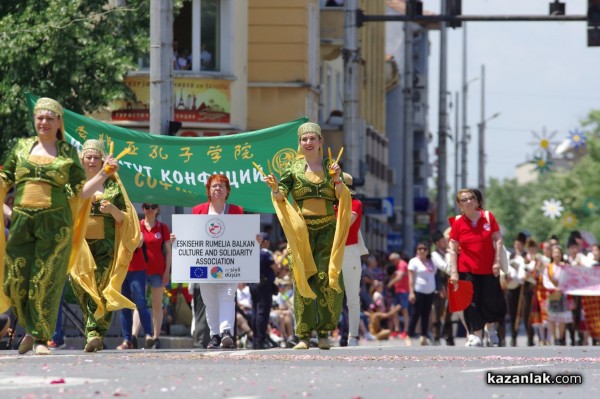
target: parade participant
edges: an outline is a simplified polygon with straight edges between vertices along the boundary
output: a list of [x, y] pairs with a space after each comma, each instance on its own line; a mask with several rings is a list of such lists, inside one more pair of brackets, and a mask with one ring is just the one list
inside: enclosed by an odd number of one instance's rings
[[[160, 349], [160, 337], [164, 317], [163, 304], [163, 300], [164, 290], [170, 279], [171, 266], [172, 262], [172, 243], [175, 237], [170, 232], [168, 226], [157, 219], [160, 214], [160, 207], [158, 204], [142, 203], [142, 210], [145, 217], [139, 222], [140, 228], [142, 234], [147, 257], [147, 282], [151, 288], [151, 304], [153, 324], [153, 336], [145, 340], [144, 349]], [[133, 325], [132, 336], [137, 337], [139, 332], [140, 324], [134, 321]]]
[[[200, 285], [200, 295], [206, 309], [206, 320], [209, 326], [211, 338], [207, 348], [212, 349], [223, 348], [227, 349], [234, 348], [234, 339], [233, 332], [235, 320], [235, 299], [237, 287], [237, 283], [206, 283]], [[223, 174], [214, 174], [207, 179], [206, 190], [208, 201], [192, 208], [192, 214], [220, 215], [225, 214], [244, 214], [243, 207], [227, 203], [231, 190], [229, 179]], [[196, 326], [200, 325], [200, 321], [196, 320]]]
[[430, 257], [429, 246], [428, 242], [418, 242], [415, 257], [411, 258], [408, 265], [409, 275], [409, 290], [410, 288], [409, 300], [413, 307], [413, 313], [410, 319], [406, 341], [408, 346], [412, 345], [412, 338], [414, 337], [417, 324], [420, 319], [420, 344], [424, 346], [429, 345], [430, 342], [428, 333], [429, 329], [430, 315], [436, 288], [435, 274], [437, 270]]
[[449, 282], [455, 285], [459, 279], [472, 282], [474, 291], [471, 305], [464, 310], [465, 321], [470, 333], [467, 346], [483, 346], [483, 330], [485, 326], [490, 345], [498, 345], [499, 340], [492, 323], [503, 321], [506, 313], [506, 303], [501, 289], [499, 280], [501, 251], [503, 251], [502, 240], [498, 225], [493, 214], [482, 209], [482, 202], [475, 191], [470, 189], [461, 189], [456, 196], [456, 201], [461, 211], [461, 216], [455, 218], [451, 226], [450, 239], [450, 263], [451, 271]]
[[[152, 326], [152, 317], [147, 306], [146, 290], [147, 274], [147, 251], [144, 244], [143, 235], [140, 234], [140, 239], [138, 247], [134, 252], [121, 290], [122, 294], [136, 305], [139, 321], [144, 330], [145, 336], [145, 343], [150, 347], [154, 345], [153, 331]], [[121, 312], [120, 318], [122, 335], [124, 340], [116, 349], [121, 350], [137, 349], [137, 334], [133, 336], [133, 321], [135, 312], [125, 307]]]
[[35, 348], [35, 353], [42, 355], [50, 354], [47, 344], [54, 332], [61, 297], [68, 270], [72, 267], [83, 244], [91, 197], [118, 168], [117, 160], [109, 156], [100, 170], [86, 182], [86, 176], [75, 148], [66, 142], [62, 106], [55, 100], [48, 98], [39, 98], [34, 106], [34, 124], [37, 136], [19, 139], [8, 155], [0, 172], [0, 201], [4, 203], [4, 195], [11, 186], [16, 186], [10, 233], [5, 248], [4, 235], [0, 235], [0, 255], [4, 261], [0, 266], [0, 276], [4, 288], [0, 292], [0, 313], [11, 306], [26, 333], [19, 346], [19, 353], [23, 354]]
[[270, 237], [268, 233], [262, 232], [256, 237], [260, 245], [260, 274], [259, 283], [253, 283], [249, 284], [249, 289], [251, 297], [251, 326], [253, 334], [253, 349], [261, 350], [269, 348], [267, 341], [268, 335], [267, 330], [272, 306], [274, 289], [275, 274], [274, 268], [275, 264], [272, 252], [269, 249], [270, 241]]
[[[448, 240], [445, 233], [437, 231], [432, 234], [432, 240], [435, 246], [435, 250], [431, 254], [431, 259], [436, 267], [436, 285], [438, 286], [440, 295], [435, 295], [433, 301], [433, 324], [434, 345], [438, 344], [442, 335], [444, 337], [448, 346], [454, 346], [454, 341], [452, 327], [452, 312], [448, 309], [447, 290], [448, 275], [445, 273], [448, 269]], [[449, 228], [447, 232], [449, 235]]]
[[[290, 248], [290, 267], [293, 273], [294, 287], [294, 308], [296, 320], [296, 334], [300, 340], [294, 349], [308, 349], [311, 331], [316, 330], [319, 338], [318, 345], [320, 349], [330, 349], [329, 333], [337, 327], [343, 299], [343, 281], [340, 275], [345, 246], [351, 219], [351, 200], [349, 191], [342, 179], [340, 166], [336, 161], [323, 157], [323, 143], [320, 126], [314, 123], [308, 122], [301, 125], [298, 130], [298, 138], [299, 146], [296, 159], [291, 161], [282, 173], [280, 182], [273, 173], [265, 177], [265, 181], [272, 191], [272, 198], [275, 209], [284, 231]], [[339, 198], [337, 223], [334, 209], [334, 201]], [[286, 200], [290, 192], [293, 199], [294, 207]]]
[[[82, 310], [85, 324], [86, 341], [85, 352], [95, 352], [103, 349], [103, 338], [111, 325], [113, 312], [124, 307], [135, 308], [134, 304], [120, 294], [122, 284], [127, 273], [127, 268], [140, 239], [140, 234], [137, 222], [137, 215], [117, 175], [112, 175], [94, 194], [85, 237], [90, 256], [85, 256], [85, 247], [72, 273], [73, 291]], [[104, 143], [98, 140], [87, 140], [82, 144], [81, 159], [87, 179], [93, 178], [101, 169], [106, 155]], [[89, 278], [88, 271], [93, 271], [93, 279]], [[88, 292], [91, 285], [92, 292]]]
[[[362, 216], [362, 202], [356, 198], [352, 198], [351, 207], [352, 207], [351, 224], [346, 243], [342, 266], [342, 271], [344, 279], [344, 287], [345, 295], [348, 311], [348, 330], [340, 341], [342, 346], [358, 346], [360, 318], [360, 283], [362, 270], [361, 259], [361, 255], [368, 255], [368, 250], [363, 243], [360, 231]], [[353, 179], [351, 175], [343, 172], [343, 177], [346, 184], [349, 188], [351, 194], [356, 194], [353, 190]]]
[[554, 345], [566, 345], [566, 340], [565, 333], [567, 324], [573, 322], [573, 316], [571, 311], [572, 303], [569, 302], [563, 291], [559, 289], [559, 282], [565, 271], [567, 264], [564, 260], [564, 254], [562, 248], [558, 245], [552, 246], [552, 261], [547, 266], [543, 273], [543, 281], [544, 287], [549, 291], [544, 305], [547, 310], [547, 317], [550, 333], [554, 340]]

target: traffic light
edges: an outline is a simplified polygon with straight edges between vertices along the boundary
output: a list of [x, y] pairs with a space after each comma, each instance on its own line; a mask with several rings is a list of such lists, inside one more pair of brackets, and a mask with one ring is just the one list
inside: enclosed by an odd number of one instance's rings
[[600, 0], [588, 0], [587, 23], [588, 27], [587, 34], [587, 41], [588, 47], [593, 47], [600, 46]]
[[446, 6], [445, 15], [453, 18], [448, 21], [448, 26], [452, 28], [462, 27], [462, 22], [455, 19], [456, 16], [460, 16], [462, 13], [462, 0], [446, 0]]

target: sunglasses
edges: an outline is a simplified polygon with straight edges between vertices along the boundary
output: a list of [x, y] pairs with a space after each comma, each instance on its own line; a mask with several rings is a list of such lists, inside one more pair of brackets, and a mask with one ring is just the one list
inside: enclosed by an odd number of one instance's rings
[[471, 197], [467, 197], [459, 199], [459, 200], [461, 203], [465, 203], [469, 201], [474, 201], [476, 198], [473, 196], [469, 196]]
[[429, 249], [425, 247], [418, 247], [417, 250], [422, 250], [426, 251]]
[[151, 210], [156, 210], [158, 207], [158, 205], [154, 204], [150, 205], [143, 205], [143, 209], [148, 210], [153, 209]]

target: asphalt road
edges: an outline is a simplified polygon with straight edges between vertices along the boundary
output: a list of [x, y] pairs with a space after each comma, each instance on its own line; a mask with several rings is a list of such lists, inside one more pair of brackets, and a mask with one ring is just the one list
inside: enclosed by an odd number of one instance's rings
[[[316, 349], [297, 351], [289, 349], [216, 351], [182, 349], [121, 351], [109, 350], [87, 355], [80, 350], [61, 350], [50, 356], [18, 355], [16, 351], [0, 351], [0, 398], [152, 398], [400, 398], [432, 399], [437, 398], [600, 398], [600, 347], [559, 347], [467, 348], [460, 344], [456, 346], [406, 347], [402, 341], [393, 340], [350, 348], [335, 347], [328, 351]], [[490, 384], [488, 372], [494, 381], [511, 378], [552, 379], [565, 375], [572, 380], [567, 384], [542, 384], [498, 385]], [[527, 377], [513, 377], [516, 373]]]

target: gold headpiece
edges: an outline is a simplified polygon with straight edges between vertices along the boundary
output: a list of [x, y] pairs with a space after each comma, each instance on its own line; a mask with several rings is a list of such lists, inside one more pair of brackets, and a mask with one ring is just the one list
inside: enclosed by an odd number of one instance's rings
[[92, 139], [90, 139], [85, 141], [82, 147], [81, 153], [83, 157], [83, 155], [86, 151], [91, 150], [92, 150], [96, 151], [100, 153], [103, 159], [106, 157], [106, 153], [104, 143], [103, 141]]
[[34, 113], [40, 110], [48, 110], [54, 112], [62, 118], [63, 116], [63, 109], [61, 105], [55, 100], [45, 97], [43, 97], [38, 99], [34, 107]]
[[321, 129], [319, 125], [315, 123], [311, 122], [307, 122], [303, 124], [298, 128], [298, 137], [300, 137], [305, 134], [310, 133], [314, 133], [320, 136], [321, 138]]
[[[298, 136], [299, 140], [304, 134], [313, 133], [317, 135], [321, 138], [321, 146], [319, 149], [319, 154], [322, 158], [323, 154], [323, 142], [322, 138], [321, 129], [319, 125], [315, 123], [311, 122], [307, 122], [299, 126], [298, 131]], [[296, 157], [297, 159], [304, 158], [304, 153], [299, 143]]]

